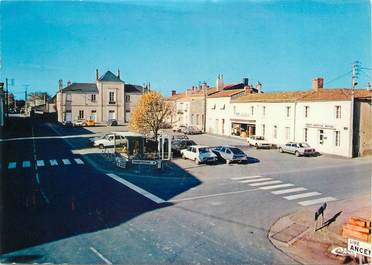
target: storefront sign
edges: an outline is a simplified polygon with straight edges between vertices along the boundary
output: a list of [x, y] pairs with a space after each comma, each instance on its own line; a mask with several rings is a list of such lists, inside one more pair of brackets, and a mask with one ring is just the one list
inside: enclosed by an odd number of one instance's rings
[[330, 129], [334, 130], [336, 128], [332, 125], [324, 124], [308, 123], [307, 122], [306, 127], [316, 128], [325, 129]]

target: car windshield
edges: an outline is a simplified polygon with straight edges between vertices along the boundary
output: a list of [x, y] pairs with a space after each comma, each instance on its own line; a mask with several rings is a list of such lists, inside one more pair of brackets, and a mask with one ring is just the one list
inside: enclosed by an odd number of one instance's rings
[[199, 152], [202, 153], [208, 153], [209, 151], [209, 149], [207, 148], [199, 148]]
[[309, 147], [310, 147], [310, 145], [306, 143], [299, 143], [299, 146], [304, 148]]
[[244, 154], [244, 152], [238, 148], [230, 148], [231, 151], [235, 154]]

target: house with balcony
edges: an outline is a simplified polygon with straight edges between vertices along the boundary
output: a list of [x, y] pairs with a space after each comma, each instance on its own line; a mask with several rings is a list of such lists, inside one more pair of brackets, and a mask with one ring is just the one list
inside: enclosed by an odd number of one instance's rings
[[116, 75], [110, 71], [100, 76], [97, 68], [96, 73], [96, 81], [91, 83], [74, 83], [68, 82], [66, 87], [64, 87], [61, 79], [59, 83], [56, 99], [56, 106], [59, 122], [73, 122], [79, 120], [84, 120], [91, 119], [99, 123], [105, 123], [109, 120], [116, 119], [119, 124], [129, 123], [131, 114], [139, 99], [146, 90], [144, 87], [125, 83], [120, 77], [120, 69]]

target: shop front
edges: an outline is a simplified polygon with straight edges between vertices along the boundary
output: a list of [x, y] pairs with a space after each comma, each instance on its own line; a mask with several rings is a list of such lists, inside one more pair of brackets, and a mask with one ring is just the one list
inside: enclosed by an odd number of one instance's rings
[[256, 120], [238, 120], [234, 119], [232, 120], [231, 121], [232, 127], [231, 134], [235, 136], [245, 137], [249, 137], [256, 134]]

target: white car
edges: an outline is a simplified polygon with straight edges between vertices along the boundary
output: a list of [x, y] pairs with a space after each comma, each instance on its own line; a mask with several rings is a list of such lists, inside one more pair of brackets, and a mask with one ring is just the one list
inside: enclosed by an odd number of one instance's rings
[[[101, 137], [93, 138], [89, 139], [91, 145], [95, 147], [100, 147], [98, 148], [102, 149], [106, 147], [114, 146], [114, 134], [105, 134], [105, 135]], [[126, 140], [123, 136], [117, 135], [115, 137], [115, 141], [117, 145], [120, 144], [122, 144], [126, 142]]]
[[261, 148], [265, 148], [270, 149], [272, 146], [272, 144], [266, 141], [264, 137], [262, 136], [251, 136], [247, 138], [247, 141], [248, 145], [256, 147], [257, 149]]
[[206, 146], [197, 145], [193, 145], [191, 146], [190, 146], [186, 149], [181, 150], [181, 155], [183, 159], [189, 159], [195, 161], [196, 164], [212, 162], [216, 162], [218, 159], [217, 155], [210, 150], [210, 147]]

